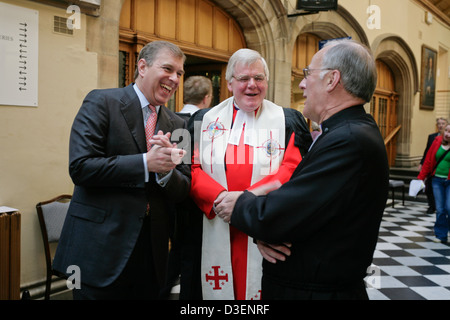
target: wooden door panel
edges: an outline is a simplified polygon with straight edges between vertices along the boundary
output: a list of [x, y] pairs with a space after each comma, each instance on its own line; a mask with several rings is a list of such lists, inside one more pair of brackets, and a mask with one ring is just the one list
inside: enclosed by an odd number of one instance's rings
[[378, 75], [377, 82], [377, 86], [372, 101], [370, 111], [377, 123], [383, 138], [385, 141], [386, 149], [390, 167], [395, 165], [397, 139], [395, 133], [393, 132], [398, 131], [397, 124], [397, 107], [398, 95], [395, 91], [395, 83], [393, 74], [389, 67], [378, 59], [376, 63]]
[[[244, 35], [238, 23], [222, 9], [209, 0], [125, 0], [122, 7], [119, 26], [119, 86], [126, 86], [134, 80], [134, 73], [137, 55], [145, 44], [158, 39], [170, 41], [180, 46], [186, 55], [208, 60], [212, 62], [208, 72], [213, 74], [216, 81], [215, 87], [221, 100], [230, 96], [225, 79], [225, 71], [226, 63], [231, 55], [237, 50], [246, 47]], [[169, 108], [177, 111], [183, 106], [182, 91], [183, 82], [180, 82], [180, 88], [168, 104]], [[220, 64], [220, 68], [216, 70], [214, 64]]]

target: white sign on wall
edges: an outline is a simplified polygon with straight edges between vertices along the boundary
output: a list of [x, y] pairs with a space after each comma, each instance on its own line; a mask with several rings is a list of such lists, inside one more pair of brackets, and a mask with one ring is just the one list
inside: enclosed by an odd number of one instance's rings
[[39, 15], [38, 11], [33, 10], [0, 2], [0, 105], [31, 106], [38, 107], [38, 29]]

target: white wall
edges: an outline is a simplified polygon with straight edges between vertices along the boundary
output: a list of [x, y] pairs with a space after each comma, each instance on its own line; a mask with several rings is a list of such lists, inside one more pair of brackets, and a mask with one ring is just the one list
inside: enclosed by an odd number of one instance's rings
[[21, 240], [21, 283], [26, 284], [45, 279], [45, 266], [43, 246], [35, 206], [40, 201], [46, 200], [63, 193], [72, 193], [73, 185], [68, 174], [68, 143], [71, 125], [75, 115], [85, 95], [97, 85], [97, 59], [95, 53], [86, 52], [86, 20], [83, 14], [81, 29], [75, 30], [72, 36], [58, 34], [53, 32], [53, 16], [69, 17], [65, 10], [24, 0], [6, 0], [2, 2], [39, 11], [39, 68], [38, 107], [0, 106], [0, 205], [8, 206], [19, 209], [22, 215], [21, 222], [22, 229]]

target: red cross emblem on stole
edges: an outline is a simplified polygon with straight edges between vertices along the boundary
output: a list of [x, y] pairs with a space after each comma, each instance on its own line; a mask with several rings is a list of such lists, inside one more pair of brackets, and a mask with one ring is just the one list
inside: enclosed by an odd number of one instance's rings
[[[212, 270], [208, 272], [209, 274], [206, 274], [206, 281], [213, 285], [213, 290], [222, 290], [221, 286], [225, 285], [225, 282], [228, 282], [228, 274], [224, 273], [224, 271], [223, 270], [219, 272], [220, 266], [212, 266]], [[212, 274], [214, 275], [210, 275], [210, 274]], [[219, 274], [221, 273], [222, 275]]]
[[253, 295], [255, 296], [250, 299], [251, 300], [261, 300], [261, 290], [258, 290], [257, 294]]

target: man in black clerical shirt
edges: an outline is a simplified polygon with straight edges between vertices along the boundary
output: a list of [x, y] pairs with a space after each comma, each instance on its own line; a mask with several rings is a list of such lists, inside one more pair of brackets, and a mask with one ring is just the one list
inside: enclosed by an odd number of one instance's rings
[[372, 54], [365, 46], [350, 40], [337, 40], [331, 42], [314, 55], [310, 65], [304, 69], [304, 78], [300, 84], [306, 98], [304, 115], [321, 125], [322, 131], [287, 183], [270, 192], [271, 186], [250, 192], [237, 192], [231, 195], [215, 209], [224, 220], [265, 244], [258, 247], [266, 259], [263, 266], [262, 299], [368, 299], [364, 279], [371, 263], [378, 236], [378, 232], [388, 194], [389, 169], [384, 143], [374, 118], [365, 112], [363, 104], [370, 101], [376, 85], [376, 67]]

